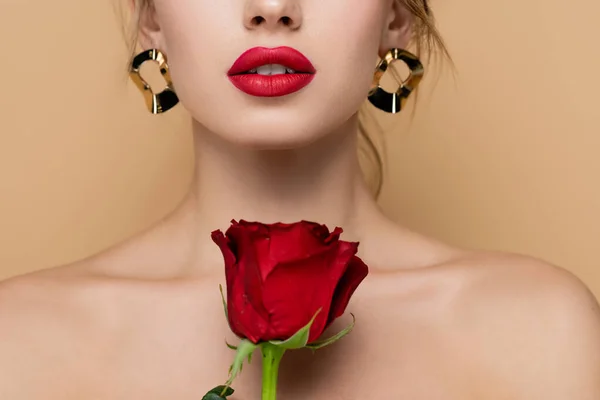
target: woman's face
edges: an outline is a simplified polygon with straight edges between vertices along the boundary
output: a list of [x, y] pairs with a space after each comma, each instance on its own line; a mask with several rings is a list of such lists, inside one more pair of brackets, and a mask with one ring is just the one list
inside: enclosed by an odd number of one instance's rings
[[[157, 47], [166, 53], [175, 89], [183, 105], [200, 124], [230, 142], [261, 149], [277, 149], [292, 148], [308, 144], [335, 130], [355, 114], [366, 98], [378, 56], [394, 45], [401, 47], [397, 37], [390, 33], [390, 27], [399, 16], [392, 0], [154, 0], [155, 13], [150, 14], [152, 22], [142, 27], [142, 46]], [[244, 67], [254, 66], [258, 63], [281, 65], [288, 68], [265, 66], [234, 77], [231, 68], [242, 54], [255, 47], [272, 48], [284, 47], [293, 48], [305, 56], [309, 63], [297, 63], [299, 56], [288, 49], [272, 52], [259, 50]], [[297, 70], [289, 70], [294, 60]]]

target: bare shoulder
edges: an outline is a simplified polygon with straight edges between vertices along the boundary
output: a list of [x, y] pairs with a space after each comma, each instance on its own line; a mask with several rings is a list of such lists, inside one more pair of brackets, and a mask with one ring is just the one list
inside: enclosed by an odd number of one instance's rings
[[[114, 310], [124, 310], [123, 301], [130, 300], [141, 293], [153, 292], [144, 288], [158, 286], [161, 281], [135, 277], [129, 274], [113, 274], [112, 270], [119, 264], [119, 252], [106, 252], [90, 258], [65, 265], [22, 275], [0, 282], [0, 350], [7, 350], [5, 344], [22, 342], [26, 340], [41, 340], [66, 338], [69, 332], [76, 332], [80, 336], [110, 324], [115, 315]], [[153, 282], [157, 282], [155, 286], [151, 286]]]
[[540, 260], [519, 255], [496, 253], [472, 253], [453, 263], [460, 276], [461, 287], [453, 301], [453, 324], [460, 335], [463, 345], [476, 351], [478, 363], [491, 371], [509, 398], [580, 399], [600, 399], [600, 311], [597, 300], [584, 284], [575, 276], [563, 269]]
[[[77, 377], [84, 368], [88, 359], [96, 357], [97, 353], [92, 344], [99, 333], [108, 335], [106, 322], [109, 318], [99, 318], [99, 315], [109, 316], [110, 312], [107, 301], [98, 301], [99, 298], [110, 299], [107, 294], [99, 296], [99, 286], [94, 284], [76, 269], [58, 269], [33, 273], [13, 278], [0, 283], [0, 398], [22, 399], [31, 398], [61, 398], [70, 399], [84, 381], [70, 382], [66, 387], [65, 376]], [[63, 392], [67, 387], [69, 392]]]
[[465, 274], [465, 295], [481, 297], [490, 301], [507, 301], [520, 303], [521, 307], [546, 305], [554, 305], [548, 311], [556, 315], [564, 315], [565, 310], [569, 316], [578, 310], [584, 314], [598, 316], [599, 311], [597, 302], [593, 295], [581, 280], [570, 272], [562, 268], [536, 258], [516, 254], [493, 252], [472, 252], [452, 261], [451, 266], [460, 270]]
[[[36, 392], [63, 384], [54, 398], [68, 399], [77, 397], [78, 385], [85, 385], [84, 379], [66, 382], [64, 376], [96, 376], [91, 370], [85, 372], [85, 365], [107, 359], [119, 346], [118, 340], [134, 328], [132, 320], [147, 318], [156, 309], [157, 297], [179, 270], [185, 269], [193, 238], [186, 224], [161, 223], [110, 248], [73, 263], [23, 275], [0, 282], [0, 399], [52, 398], [48, 392]], [[72, 395], [62, 391], [73, 391]]]
[[[567, 325], [573, 329], [584, 327], [598, 329], [600, 321], [600, 310], [596, 298], [580, 279], [566, 270], [542, 260], [517, 254], [486, 252], [474, 252], [456, 261], [454, 266], [464, 273], [464, 289], [458, 299], [461, 310], [482, 317], [486, 315], [493, 317], [489, 311], [496, 309], [507, 311], [515, 318], [522, 317], [530, 319], [528, 326], [543, 322], [543, 329], [548, 328], [549, 324], [571, 322]], [[561, 333], [567, 333], [566, 329], [561, 329]]]

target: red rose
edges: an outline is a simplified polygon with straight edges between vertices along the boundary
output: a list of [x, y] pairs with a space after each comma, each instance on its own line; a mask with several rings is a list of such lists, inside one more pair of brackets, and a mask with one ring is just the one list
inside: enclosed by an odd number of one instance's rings
[[227, 308], [230, 327], [236, 335], [256, 343], [272, 340], [286, 340], [310, 322], [319, 309], [321, 310], [311, 326], [308, 343], [315, 341], [334, 320], [343, 314], [352, 295], [358, 286], [368, 274], [368, 268], [356, 254], [359, 244], [339, 240], [342, 229], [336, 228], [331, 234], [326, 226], [306, 221], [292, 224], [266, 224], [234, 220], [225, 235], [219, 230], [212, 232], [212, 239], [220, 248], [224, 256], [227, 291]]

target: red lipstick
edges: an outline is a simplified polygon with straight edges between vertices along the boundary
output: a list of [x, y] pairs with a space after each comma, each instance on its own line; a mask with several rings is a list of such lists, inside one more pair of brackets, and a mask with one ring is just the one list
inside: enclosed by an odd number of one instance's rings
[[229, 79], [238, 89], [250, 95], [260, 97], [275, 97], [284, 96], [298, 91], [307, 86], [314, 78], [316, 71], [313, 65], [301, 52], [289, 47], [279, 47], [275, 48], [255, 47], [243, 53], [234, 63], [228, 72]]

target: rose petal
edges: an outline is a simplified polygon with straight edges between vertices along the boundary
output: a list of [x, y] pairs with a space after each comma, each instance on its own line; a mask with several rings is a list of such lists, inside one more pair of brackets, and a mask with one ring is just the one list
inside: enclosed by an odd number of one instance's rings
[[338, 283], [333, 298], [327, 323], [327, 326], [343, 314], [353, 294], [362, 281], [365, 279], [368, 274], [368, 267], [359, 257], [354, 256], [344, 274]]
[[232, 286], [230, 296], [228, 292], [228, 312], [231, 329], [237, 336], [248, 339], [255, 344], [263, 340], [264, 334], [268, 327], [268, 321], [264, 320], [262, 315], [255, 309], [244, 292], [244, 284], [243, 279], [238, 279]]
[[[270, 258], [279, 262], [291, 262], [300, 258], [305, 258], [321, 251], [322, 249], [327, 247], [327, 243], [323, 241], [327, 238], [322, 234], [326, 232], [329, 235], [327, 228], [313, 223], [304, 222], [293, 224], [280, 224], [270, 227], [271, 252]], [[315, 230], [319, 231], [315, 234]]]
[[330, 234], [329, 230], [326, 225], [320, 224], [313, 222], [304, 220], [300, 222], [300, 223], [304, 225], [307, 229], [309, 231], [318, 239], [323, 242]]
[[265, 234], [268, 234], [269, 230], [267, 225], [262, 223], [256, 222], [252, 222], [241, 219], [238, 223], [234, 224], [238, 227], [251, 232], [257, 232]]
[[265, 224], [249, 222], [243, 220], [233, 225], [227, 230], [227, 234], [231, 241], [237, 244], [237, 247], [243, 247], [246, 252], [250, 247], [253, 248], [254, 257], [257, 261], [260, 273], [261, 281], [265, 279], [267, 274], [271, 271], [275, 263], [270, 256], [270, 248], [271, 242], [268, 228]]
[[[295, 223], [282, 223], [266, 224], [242, 220], [238, 223], [234, 220], [231, 228], [227, 231], [227, 235], [242, 231], [244, 235], [254, 237], [252, 241], [258, 251], [262, 277], [265, 279], [278, 262], [289, 262], [301, 258], [305, 258], [321, 251], [321, 249], [338, 240], [343, 230], [337, 227], [331, 234], [326, 226], [305, 220]], [[260, 239], [267, 238], [268, 244]], [[269, 250], [269, 255], [264, 254], [265, 250]], [[233, 240], [238, 241], [238, 237]]]
[[335, 241], [338, 241], [340, 236], [343, 231], [343, 229], [339, 227], [336, 227], [333, 232], [332, 232], [324, 239], [324, 243], [329, 244], [327, 243], [331, 243]]
[[311, 331], [315, 329], [315, 325], [321, 325], [321, 320], [326, 320], [328, 315], [330, 298], [335, 290], [335, 282], [322, 275], [324, 268], [320, 259], [316, 259], [311, 265], [307, 265], [303, 262], [299, 263], [292, 263], [278, 264], [265, 283], [265, 303], [270, 315], [270, 323], [266, 338], [270, 340], [275, 339], [286, 340], [301, 328], [309, 322], [318, 309], [322, 308], [311, 328]]
[[230, 265], [235, 264], [236, 258], [234, 249], [231, 243], [221, 230], [216, 230], [211, 233], [211, 237], [214, 243], [218, 245], [223, 255], [225, 264]]
[[322, 309], [311, 327], [309, 342], [317, 339], [323, 332], [327, 323], [332, 299], [336, 288], [354, 254], [353, 249], [339, 241], [320, 253], [301, 260], [278, 264], [266, 280], [264, 286], [264, 303], [270, 315], [269, 331], [267, 335], [270, 339], [286, 339], [310, 321], [317, 310]]
[[211, 233], [212, 240], [217, 244], [223, 254], [225, 267], [226, 285], [228, 289], [227, 292], [229, 292], [229, 289], [232, 283], [232, 277], [236, 274], [237, 270], [237, 262], [236, 258], [235, 251], [233, 244], [220, 230], [216, 230]]
[[235, 244], [236, 254], [236, 268], [226, 268], [228, 309], [230, 324], [238, 336], [245, 337], [255, 342], [262, 337], [268, 326], [269, 315], [263, 305], [262, 284], [259, 261], [253, 243], [253, 231], [246, 229], [242, 224], [233, 224], [227, 231], [227, 239], [230, 243]]

